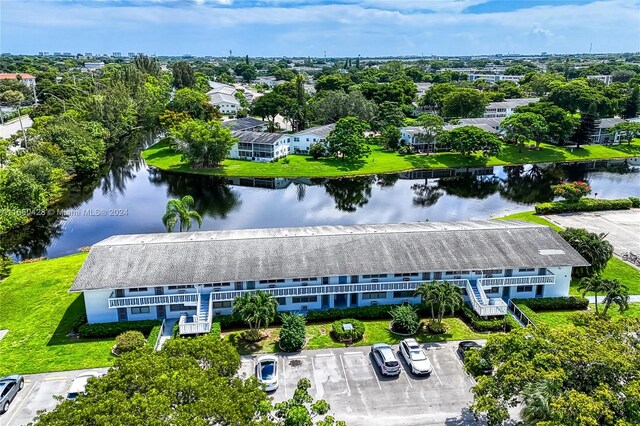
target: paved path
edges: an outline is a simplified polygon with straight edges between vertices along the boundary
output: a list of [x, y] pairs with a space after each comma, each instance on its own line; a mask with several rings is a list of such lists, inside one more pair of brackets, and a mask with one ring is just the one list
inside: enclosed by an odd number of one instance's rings
[[640, 209], [636, 209], [625, 210], [593, 212], [582, 212], [552, 215], [543, 216], [548, 220], [564, 228], [572, 227], [575, 228], [584, 228], [591, 232], [602, 233], [607, 234], [607, 239], [614, 247], [614, 252], [618, 255], [629, 251], [640, 254]]
[[[628, 302], [631, 303], [639, 303], [640, 301], [640, 295], [630, 295], [629, 298]], [[586, 296], [590, 303], [594, 303], [595, 301], [595, 296]], [[599, 295], [598, 298], [598, 303], [603, 303], [604, 301], [605, 296]]]
[[[8, 138], [16, 133], [21, 130], [20, 121], [16, 118], [9, 121], [5, 121], [5, 125], [0, 125], [0, 137], [4, 138]], [[29, 116], [25, 115], [22, 118], [22, 125], [25, 130], [32, 126], [33, 122]]]

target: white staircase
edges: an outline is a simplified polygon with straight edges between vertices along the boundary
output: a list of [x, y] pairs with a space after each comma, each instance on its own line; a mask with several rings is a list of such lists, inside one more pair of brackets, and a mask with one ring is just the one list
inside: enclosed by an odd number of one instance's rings
[[481, 285], [480, 285], [475, 281], [472, 282], [466, 281], [465, 286], [472, 306], [475, 312], [482, 317], [495, 316], [502, 316], [507, 314], [508, 306], [501, 298], [488, 298], [485, 293]]

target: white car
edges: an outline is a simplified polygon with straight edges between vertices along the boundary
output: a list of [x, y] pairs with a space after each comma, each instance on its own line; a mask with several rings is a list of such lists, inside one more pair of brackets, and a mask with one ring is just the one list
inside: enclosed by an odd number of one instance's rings
[[256, 376], [259, 382], [264, 385], [267, 392], [276, 390], [279, 386], [278, 379], [278, 359], [274, 356], [270, 355], [266, 355], [258, 358], [256, 368]]
[[90, 378], [97, 378], [102, 376], [102, 374], [95, 372], [88, 372], [82, 374], [75, 379], [72, 383], [67, 392], [66, 399], [75, 400], [80, 394], [84, 394], [87, 383]]
[[414, 338], [410, 338], [408, 339], [404, 339], [400, 344], [400, 351], [407, 364], [410, 366], [412, 373], [417, 375], [430, 374], [433, 370], [432, 366], [427, 356], [426, 352], [418, 343]]

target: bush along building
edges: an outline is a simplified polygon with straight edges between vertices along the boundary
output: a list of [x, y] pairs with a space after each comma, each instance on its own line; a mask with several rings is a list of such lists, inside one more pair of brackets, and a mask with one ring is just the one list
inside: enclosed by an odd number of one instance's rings
[[572, 268], [589, 264], [550, 227], [517, 221], [480, 221], [468, 222], [417, 223], [313, 227], [113, 236], [93, 246], [71, 288], [71, 292], [83, 292], [88, 323], [152, 319], [179, 318], [180, 334], [196, 334], [210, 332], [213, 316], [231, 314], [234, 298], [261, 289], [277, 298], [280, 311], [293, 311], [421, 302], [413, 293], [422, 282], [447, 281], [459, 286], [465, 299], [477, 314], [483, 317], [506, 315], [509, 298], [555, 297], [568, 295]]

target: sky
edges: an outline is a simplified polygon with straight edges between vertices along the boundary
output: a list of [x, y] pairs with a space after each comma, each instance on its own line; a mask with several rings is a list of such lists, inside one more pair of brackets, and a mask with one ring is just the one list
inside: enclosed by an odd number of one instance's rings
[[232, 49], [234, 56], [307, 57], [334, 57], [424, 55], [472, 55], [517, 53], [521, 54], [560, 53], [588, 53], [590, 48], [595, 53], [640, 51], [640, 0], [288, 0], [0, 0], [0, 52], [31, 55], [43, 51], [110, 53], [117, 51], [165, 55], [227, 56]]

